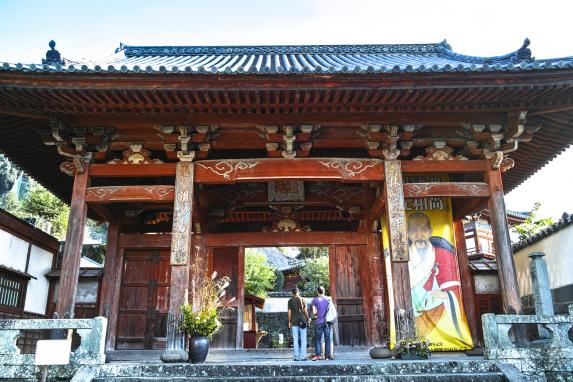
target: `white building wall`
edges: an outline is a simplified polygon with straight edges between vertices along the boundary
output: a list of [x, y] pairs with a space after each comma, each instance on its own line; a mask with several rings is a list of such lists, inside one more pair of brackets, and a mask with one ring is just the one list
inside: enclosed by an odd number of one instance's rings
[[25, 272], [25, 268], [28, 248], [28, 242], [0, 229], [0, 264], [13, 269], [23, 272]]
[[40, 314], [44, 315], [46, 313], [49, 288], [49, 281], [44, 275], [50, 271], [51, 269], [53, 254], [45, 250], [35, 246], [32, 246], [29, 265], [28, 269], [28, 273], [37, 278], [29, 280], [24, 309], [26, 312]]
[[573, 284], [573, 245], [573, 225], [568, 226], [537, 242], [515, 253], [514, 258], [519, 286], [520, 294], [523, 297], [532, 294], [531, 279], [529, 271], [529, 259], [528, 255], [533, 252], [542, 252], [546, 255], [544, 258], [547, 263], [551, 289], [554, 289]]

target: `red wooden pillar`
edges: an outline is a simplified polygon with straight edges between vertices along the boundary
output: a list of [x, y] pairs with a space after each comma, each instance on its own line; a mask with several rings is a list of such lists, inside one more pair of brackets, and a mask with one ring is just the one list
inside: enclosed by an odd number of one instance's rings
[[472, 339], [474, 345], [478, 343], [477, 330], [474, 296], [473, 276], [470, 270], [465, 241], [465, 232], [462, 220], [455, 220], [453, 224], [454, 229], [455, 243], [457, 254], [461, 285], [463, 303]]
[[392, 263], [392, 278], [395, 306], [395, 312], [389, 312], [396, 317], [396, 325], [397, 331], [396, 336], [397, 342], [402, 336], [413, 334], [414, 330], [411, 292], [409, 271], [408, 266], [407, 223], [405, 212], [405, 205], [403, 187], [403, 180], [401, 168], [401, 162], [397, 160], [384, 160], [385, 178], [385, 192], [389, 233], [390, 252]]
[[504, 313], [509, 314], [521, 314], [523, 313], [514, 263], [504, 200], [502, 180], [500, 171], [496, 169], [486, 172], [486, 179], [490, 187], [490, 197], [488, 201], [488, 207], [490, 214], [494, 244], [498, 266], [498, 275], [503, 306]]
[[82, 173], [76, 169], [67, 228], [60, 280], [56, 308], [59, 318], [74, 318], [75, 299], [77, 288], [84, 232], [87, 210], [87, 205], [85, 201], [86, 190], [89, 185], [89, 165], [84, 163]]
[[121, 280], [122, 258], [118, 251], [119, 231], [119, 223], [116, 221], [109, 222], [106, 247], [106, 253], [104, 265], [104, 271], [100, 294], [101, 295], [98, 315], [108, 318], [107, 334], [106, 339], [106, 351], [114, 350], [116, 333], [120, 286]]
[[188, 302], [189, 274], [189, 262], [191, 250], [192, 232], [193, 189], [194, 164], [189, 160], [183, 160], [177, 163], [176, 171], [175, 194], [170, 262], [171, 266], [170, 297], [168, 319], [166, 348], [161, 357], [164, 362], [186, 362], [189, 354], [185, 351], [184, 335], [178, 330], [178, 322], [181, 312], [180, 306]]

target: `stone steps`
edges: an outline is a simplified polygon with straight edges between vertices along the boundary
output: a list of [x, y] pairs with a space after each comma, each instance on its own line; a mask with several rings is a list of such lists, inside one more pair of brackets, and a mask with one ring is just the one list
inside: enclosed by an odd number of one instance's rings
[[112, 363], [101, 366], [97, 372], [97, 377], [92, 381], [105, 382], [184, 381], [230, 381], [234, 382], [253, 381], [285, 382], [289, 381], [320, 382], [380, 381], [385, 382], [416, 381], [456, 382], [460, 381], [475, 382], [505, 382], [505, 377], [495, 363], [488, 361], [393, 361], [360, 361], [356, 362], [340, 361], [296, 362], [242, 363], [200, 364], [202, 365], [184, 364], [150, 364]]
[[285, 382], [299, 381], [302, 382], [354, 382], [358, 381], [365, 382], [439, 382], [504, 382], [506, 379], [502, 373], [458, 373], [456, 374], [435, 374], [431, 375], [423, 374], [382, 375], [326, 376], [287, 376], [265, 377], [201, 377], [179, 378], [151, 377], [138, 378], [126, 377], [98, 378], [93, 380], [95, 382], [149, 382], [160, 381], [179, 382], [188, 381], [192, 382], [207, 381], [221, 381], [244, 382], [260, 381]]

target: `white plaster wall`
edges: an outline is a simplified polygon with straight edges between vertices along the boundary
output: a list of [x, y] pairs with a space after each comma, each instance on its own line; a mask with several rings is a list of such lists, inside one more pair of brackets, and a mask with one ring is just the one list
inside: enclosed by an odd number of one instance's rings
[[27, 312], [45, 315], [46, 311], [49, 287], [49, 281], [44, 275], [50, 271], [51, 269], [53, 254], [45, 250], [35, 246], [32, 246], [29, 265], [28, 269], [28, 273], [37, 278], [29, 280], [24, 310]]
[[28, 246], [28, 242], [17, 237], [5, 231], [0, 229], [0, 264], [13, 269], [24, 272], [27, 256]]
[[514, 259], [518, 280], [520, 293], [521, 297], [532, 294], [530, 273], [529, 272], [529, 259], [528, 255], [533, 252], [542, 252], [546, 255], [544, 258], [547, 263], [551, 289], [553, 289], [573, 284], [573, 225], [568, 226], [542, 240], [519, 251], [514, 254]]

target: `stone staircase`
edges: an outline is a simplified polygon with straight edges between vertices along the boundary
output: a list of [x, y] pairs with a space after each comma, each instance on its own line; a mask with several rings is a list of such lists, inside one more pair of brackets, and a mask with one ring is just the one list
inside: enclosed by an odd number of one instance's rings
[[191, 364], [121, 363], [108, 363], [90, 371], [82, 370], [87, 375], [92, 374], [92, 381], [99, 382], [180, 381], [230, 381], [234, 382], [253, 381], [270, 381], [274, 382], [293, 381], [313, 382], [372, 381], [394, 382], [407, 381], [411, 382], [424, 381], [455, 382], [459, 381], [470, 382], [501, 382], [507, 380], [502, 372], [495, 363], [483, 360], [469, 361], [394, 361], [366, 361], [349, 363], [348, 361], [287, 362], [249, 363], [206, 364], [196, 365]]

